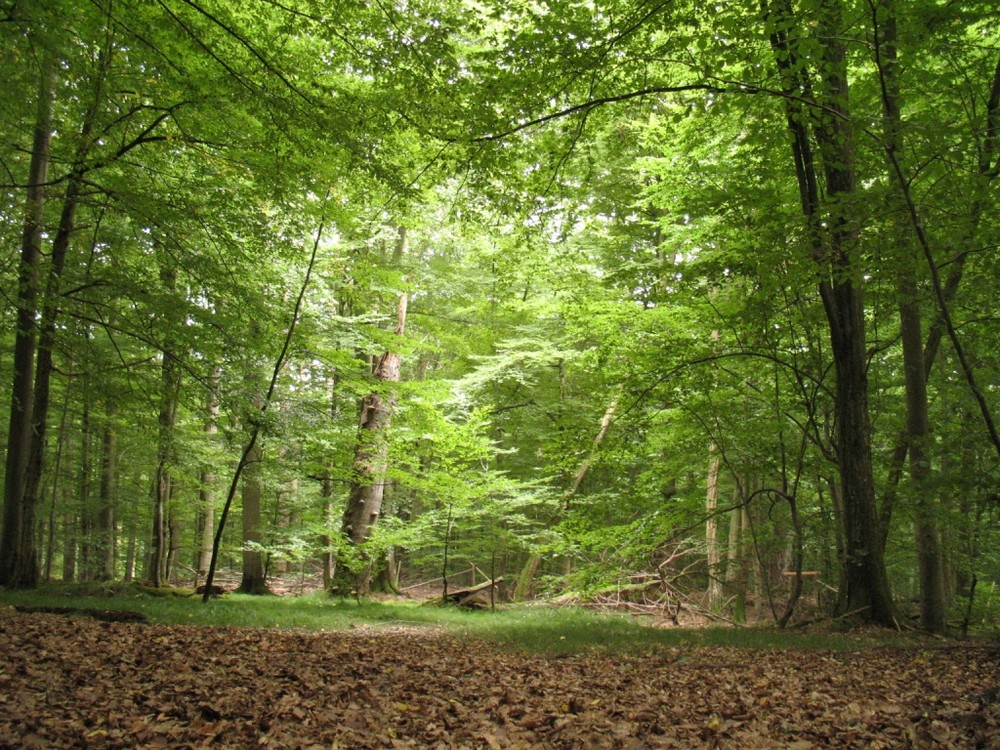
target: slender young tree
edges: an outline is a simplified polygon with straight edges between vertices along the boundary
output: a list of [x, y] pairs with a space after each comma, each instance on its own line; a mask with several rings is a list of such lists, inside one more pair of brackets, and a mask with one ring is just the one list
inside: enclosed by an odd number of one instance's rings
[[101, 472], [99, 492], [99, 507], [95, 532], [97, 538], [95, 546], [98, 553], [99, 577], [103, 580], [112, 580], [115, 575], [116, 547], [116, 514], [115, 510], [118, 466], [118, 435], [115, 423], [117, 408], [114, 400], [106, 399], [104, 411], [105, 422], [102, 429]]
[[[176, 428], [181, 382], [181, 370], [169, 338], [161, 350], [160, 381], [157, 444], [157, 460], [153, 491], [152, 540], [148, 563], [148, 578], [154, 587], [168, 585], [169, 541], [169, 505], [173, 488], [173, 465], [176, 460], [175, 450]], [[160, 278], [165, 294], [171, 296], [176, 293], [176, 271], [168, 264], [164, 264], [160, 271]], [[173, 333], [168, 326], [165, 335], [169, 336]], [[165, 318], [175, 319], [176, 315], [164, 315]]]
[[[215, 489], [216, 475], [210, 462], [201, 468], [199, 488], [201, 511], [201, 525], [200, 534], [201, 544], [198, 559], [198, 574], [199, 578], [207, 575], [212, 555], [212, 541], [215, 525]], [[218, 432], [218, 422], [220, 414], [219, 392], [221, 377], [221, 367], [215, 364], [210, 373], [207, 413], [203, 430], [210, 442]]]
[[[895, 236], [899, 238], [898, 278], [900, 335], [902, 350], [906, 419], [906, 444], [909, 450], [909, 475], [916, 506], [915, 536], [920, 590], [922, 627], [932, 632], [942, 632], [946, 626], [942, 560], [931, 486], [930, 423], [922, 318], [917, 271], [920, 259], [902, 200], [894, 201]], [[873, 20], [875, 32], [881, 37], [876, 44], [884, 114], [884, 146], [887, 156], [887, 171], [892, 172], [894, 163], [902, 157], [904, 148], [897, 49], [897, 9], [894, 0], [887, 0], [882, 7], [884, 18], [880, 20], [877, 11]]]

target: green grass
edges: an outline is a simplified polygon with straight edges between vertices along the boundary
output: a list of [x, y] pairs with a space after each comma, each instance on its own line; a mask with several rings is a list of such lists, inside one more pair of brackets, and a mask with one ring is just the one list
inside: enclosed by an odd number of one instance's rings
[[155, 623], [192, 625], [342, 630], [360, 626], [385, 627], [401, 625], [442, 629], [455, 636], [492, 642], [503, 647], [539, 653], [562, 654], [589, 652], [616, 654], [648, 653], [672, 647], [730, 647], [756, 649], [824, 649], [847, 651], [877, 646], [916, 646], [913, 639], [882, 631], [866, 631], [861, 634], [839, 633], [805, 633], [765, 628], [662, 629], [647, 627], [627, 616], [600, 614], [576, 607], [513, 606], [491, 611], [471, 611], [405, 601], [356, 601], [335, 598], [319, 593], [298, 597], [256, 597], [231, 593], [202, 605], [200, 596], [153, 596], [134, 587], [115, 586], [113, 596], [99, 595], [93, 586], [52, 585], [33, 591], [0, 591], [0, 603], [9, 605], [54, 606], [138, 611]]

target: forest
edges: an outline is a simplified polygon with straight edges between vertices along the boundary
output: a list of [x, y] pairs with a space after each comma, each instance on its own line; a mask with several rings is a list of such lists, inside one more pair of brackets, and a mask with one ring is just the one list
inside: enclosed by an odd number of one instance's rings
[[212, 584], [229, 574], [243, 593], [265, 594], [279, 578], [359, 597], [434, 582], [454, 589], [489, 580], [504, 600], [541, 598], [740, 624], [822, 616], [943, 633], [993, 628], [1000, 617], [1000, 326], [995, 283], [1000, 274], [1000, 11], [992, 0], [503, 0], [6, 0], [0, 4], [2, 305], [0, 328], [4, 473], [0, 587], [29, 590], [47, 581], [140, 581], [155, 586]]

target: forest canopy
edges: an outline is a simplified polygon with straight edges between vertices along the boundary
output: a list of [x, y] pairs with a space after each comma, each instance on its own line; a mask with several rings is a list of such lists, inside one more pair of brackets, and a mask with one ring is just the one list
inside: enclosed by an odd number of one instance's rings
[[635, 605], [738, 622], [756, 618], [785, 623], [812, 609], [892, 626], [911, 616], [932, 633], [994, 621], [1000, 611], [1000, 488], [998, 270], [1000, 139], [1000, 13], [993, 3], [926, 0], [768, 0], [749, 2], [390, 0], [368, 3], [308, 0], [9, 0], [0, 5], [2, 80], [0, 378], [11, 387], [0, 408], [6, 426], [0, 586], [28, 589], [49, 580], [195, 581], [235, 570], [243, 591], [263, 594], [276, 576], [311, 576], [336, 593], [398, 591], [415, 583], [504, 579], [504, 594]]

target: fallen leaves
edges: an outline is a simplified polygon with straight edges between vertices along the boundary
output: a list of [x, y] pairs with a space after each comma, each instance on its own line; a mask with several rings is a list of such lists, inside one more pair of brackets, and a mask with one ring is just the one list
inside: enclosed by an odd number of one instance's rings
[[411, 631], [333, 633], [156, 626], [3, 611], [0, 622], [0, 748], [107, 748], [129, 746], [176, 748], [291, 748], [306, 750], [349, 748], [623, 748], [748, 748], [1000, 748], [1000, 655], [997, 650], [969, 648], [926, 650], [878, 649], [845, 654], [698, 648], [666, 649], [652, 656], [613, 657], [584, 655], [557, 659], [511, 653], [434, 634]]

